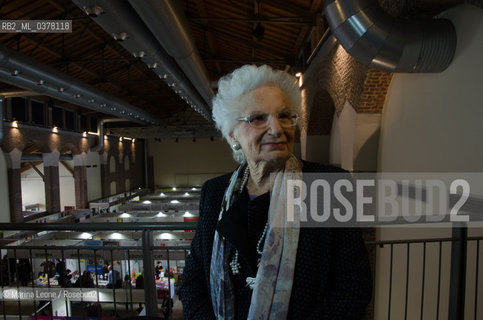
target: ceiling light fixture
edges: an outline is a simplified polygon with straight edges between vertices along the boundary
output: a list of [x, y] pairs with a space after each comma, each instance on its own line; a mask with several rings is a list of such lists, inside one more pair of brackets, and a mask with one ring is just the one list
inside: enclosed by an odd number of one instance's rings
[[126, 32], [121, 32], [119, 33], [113, 33], [112, 35], [115, 40], [120, 42], [123, 41], [127, 39], [128, 35]]
[[84, 10], [88, 16], [95, 18], [104, 13], [103, 8], [97, 5], [92, 5], [94, 6], [84, 7]]

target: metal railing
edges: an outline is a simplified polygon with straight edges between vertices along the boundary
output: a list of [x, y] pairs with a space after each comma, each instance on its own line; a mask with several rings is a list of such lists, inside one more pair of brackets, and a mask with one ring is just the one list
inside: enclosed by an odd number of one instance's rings
[[[184, 260], [189, 250], [189, 246], [176, 246], [154, 247], [153, 242], [153, 231], [194, 230], [197, 223], [87, 223], [85, 224], [0, 224], [0, 230], [61, 231], [142, 231], [141, 245], [137, 246], [45, 246], [37, 246], [25, 245], [17, 246], [1, 245], [0, 249], [7, 250], [7, 260], [2, 260], [0, 275], [1, 294], [0, 301], [0, 309], [5, 320], [8, 314], [18, 315], [18, 319], [36, 317], [40, 316], [41, 310], [51, 308], [55, 298], [69, 296], [64, 301], [66, 313], [70, 310], [72, 301], [95, 310], [95, 316], [102, 316], [102, 304], [109, 304], [113, 315], [117, 315], [119, 310], [118, 304], [122, 304], [133, 313], [135, 304], [144, 304], [146, 315], [153, 316], [163, 314], [167, 319], [171, 312], [171, 298], [173, 294], [172, 280], [175, 275], [170, 272], [174, 260]], [[80, 274], [87, 269], [88, 265], [81, 266], [81, 261], [91, 260], [94, 272], [93, 287], [84, 285], [79, 281], [79, 287], [73, 288], [66, 288], [63, 282], [61, 287], [55, 283], [54, 276], [55, 270], [49, 274], [49, 266], [54, 258], [61, 259], [65, 265], [66, 259], [74, 259], [77, 263], [77, 269]], [[131, 262], [138, 261], [143, 270], [142, 288], [127, 285], [123, 288], [120, 281], [106, 286], [98, 270], [105, 261], [118, 261], [121, 269], [116, 280], [120, 280], [124, 274], [131, 275]], [[156, 287], [154, 268], [154, 260], [167, 261], [167, 288], [160, 289]], [[36, 268], [40, 261], [44, 262], [47, 273], [47, 280], [44, 286], [38, 285], [35, 280]], [[9, 269], [8, 258], [22, 262], [19, 266], [14, 266], [12, 277]], [[29, 263], [25, 270], [21, 267], [25, 261]], [[84, 312], [78, 316], [85, 317], [90, 315]], [[33, 312], [27, 311], [33, 304]], [[15, 303], [17, 309], [12, 312]], [[62, 276], [62, 282], [66, 281]]]
[[[388, 241], [374, 241], [366, 243], [372, 256], [374, 284], [371, 319], [477, 319], [481, 318], [483, 310], [478, 310], [478, 300], [482, 295], [478, 293], [482, 288], [479, 284], [479, 254], [481, 237], [467, 237], [466, 226], [454, 225], [452, 237], [441, 238]], [[144, 289], [140, 291], [133, 287], [121, 288], [114, 286], [106, 288], [97, 285], [94, 289], [80, 287], [79, 291], [95, 290], [96, 301], [87, 301], [100, 309], [101, 303], [110, 303], [116, 314], [119, 304], [126, 304], [132, 313], [135, 303], [145, 303], [146, 315], [158, 315], [162, 310], [169, 316], [171, 307], [169, 300], [172, 294], [171, 280], [173, 276], [168, 273], [167, 300], [161, 300], [167, 303], [161, 308], [157, 307], [162, 303], [157, 297], [154, 269], [154, 260], [167, 260], [169, 270], [174, 260], [184, 260], [189, 250], [188, 246], [165, 247], [153, 246], [153, 232], [171, 230], [195, 230], [196, 223], [88, 223], [84, 224], [0, 224], [0, 230], [56, 231], [60, 230], [81, 231], [142, 231], [141, 246], [59, 246], [55, 247], [35, 246], [0, 246], [1, 250], [8, 250], [9, 257], [27, 259], [31, 262], [40, 257], [47, 262], [55, 256], [64, 259], [74, 258], [78, 264], [78, 271], [82, 270], [80, 260], [91, 259], [94, 265], [96, 285], [100, 283], [97, 269], [101, 261], [141, 261], [144, 268]], [[5, 274], [0, 271], [1, 296], [0, 309], [7, 320], [6, 302], [16, 301], [20, 320], [22, 317], [22, 298], [6, 301], [4, 292], [12, 286], [6, 286], [3, 278]], [[21, 270], [16, 268], [16, 289], [25, 288], [19, 280]], [[120, 274], [131, 274], [130, 263], [126, 263]], [[42, 301], [33, 297], [34, 310], [38, 309], [37, 301]], [[33, 264], [30, 265], [31, 278], [35, 280]], [[39, 290], [33, 281], [30, 286], [31, 291]], [[47, 280], [47, 288], [53, 290], [49, 282]]]

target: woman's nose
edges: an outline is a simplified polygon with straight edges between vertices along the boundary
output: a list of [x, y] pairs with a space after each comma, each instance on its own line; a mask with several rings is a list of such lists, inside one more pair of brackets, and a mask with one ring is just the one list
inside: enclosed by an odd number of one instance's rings
[[281, 125], [277, 116], [272, 115], [269, 117], [268, 130], [272, 135], [275, 135], [280, 136], [283, 131], [283, 129]]

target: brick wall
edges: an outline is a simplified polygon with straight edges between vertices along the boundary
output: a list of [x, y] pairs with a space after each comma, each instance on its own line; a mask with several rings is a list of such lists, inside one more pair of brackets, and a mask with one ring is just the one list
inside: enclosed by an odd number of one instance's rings
[[362, 94], [361, 94], [359, 103], [356, 107], [358, 113], [381, 113], [383, 108], [384, 103], [388, 88], [392, 79], [393, 75], [388, 73], [371, 68], [369, 68], [366, 73]]

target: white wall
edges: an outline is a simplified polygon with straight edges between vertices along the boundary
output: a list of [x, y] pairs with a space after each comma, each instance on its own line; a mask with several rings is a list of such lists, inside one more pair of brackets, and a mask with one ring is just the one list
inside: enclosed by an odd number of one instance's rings
[[1, 149], [0, 152], [0, 222], [10, 222], [9, 194], [8, 185], [7, 164], [6, 160], [5, 155]]
[[231, 150], [227, 143], [221, 138], [215, 138], [213, 142], [208, 139], [197, 139], [196, 143], [186, 139], [179, 139], [178, 144], [173, 140], [163, 140], [159, 143], [149, 139], [148, 146], [149, 155], [154, 157], [154, 181], [156, 186], [161, 185], [180, 185], [185, 184], [196, 185], [200, 185], [208, 179], [234, 170], [238, 164], [232, 158]]
[[[41, 177], [33, 169], [29, 169], [21, 174], [22, 205], [23, 208], [28, 205], [39, 204], [39, 211], [46, 211], [45, 190], [44, 183]], [[37, 165], [36, 168], [43, 174], [44, 170], [43, 163]]]
[[[40, 210], [43, 211], [46, 209], [45, 204], [45, 187], [42, 178], [33, 169], [29, 169], [21, 174], [22, 194], [22, 203], [23, 207], [32, 204], [40, 204]], [[65, 206], [75, 206], [75, 185], [73, 176], [63, 165], [59, 163], [59, 176], [60, 198], [61, 211], [63, 211]], [[44, 171], [43, 163], [36, 166], [38, 170], [43, 173]], [[65, 161], [69, 167], [73, 168], [73, 161]]]
[[[470, 6], [460, 6], [449, 10], [442, 15], [454, 22], [458, 37], [455, 57], [448, 69], [441, 73], [433, 74], [395, 74], [387, 95], [383, 113], [379, 150], [378, 171], [387, 172], [483, 172], [483, 150], [481, 142], [483, 135], [483, 64], [480, 59], [483, 55], [483, 10]], [[439, 255], [434, 248], [427, 254], [425, 298], [426, 305], [423, 318], [434, 318], [436, 311], [437, 270], [435, 266]], [[422, 264], [421, 257], [413, 256], [413, 251], [410, 275], [408, 319], [419, 319], [419, 311]], [[404, 229], [400, 230], [388, 229], [378, 229], [376, 237], [380, 240], [407, 238], [450, 237], [450, 229]], [[395, 316], [405, 303], [405, 270], [400, 270], [400, 265], [405, 266], [406, 257], [404, 248], [402, 252], [395, 252], [394, 271], [398, 270], [394, 275], [392, 307]], [[447, 312], [449, 292], [449, 246], [443, 249], [442, 257], [444, 265], [441, 274], [441, 283], [440, 318], [447, 318]], [[388, 293], [387, 289], [388, 274], [381, 271], [388, 267], [388, 250], [379, 255], [377, 261], [378, 275], [376, 289], [376, 302], [387, 301]], [[475, 277], [473, 272], [467, 274], [466, 319], [473, 319]], [[470, 248], [468, 259], [469, 270], [474, 270], [475, 258], [475, 251]], [[376, 308], [376, 319], [387, 319], [387, 309]], [[483, 304], [483, 283], [480, 276], [478, 304]], [[481, 230], [471, 232], [481, 235]], [[479, 273], [483, 272], [481, 262]], [[478, 318], [483, 317], [481, 309]], [[413, 250], [422, 252], [420, 247]]]

